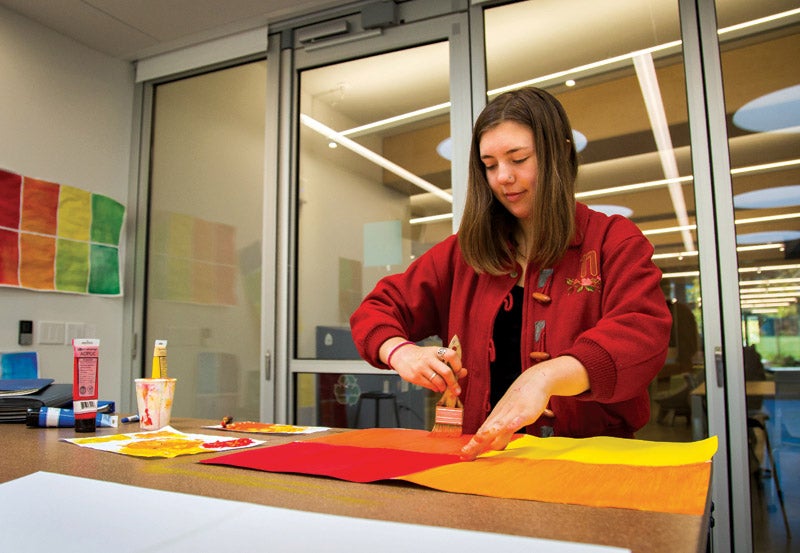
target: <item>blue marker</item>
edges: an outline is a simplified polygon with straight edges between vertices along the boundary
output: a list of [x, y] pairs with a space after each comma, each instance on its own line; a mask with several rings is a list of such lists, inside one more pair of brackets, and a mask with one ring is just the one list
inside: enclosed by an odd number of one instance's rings
[[128, 417], [123, 417], [121, 420], [122, 423], [128, 423], [139, 422], [140, 418], [138, 414], [137, 415], [133, 415]]

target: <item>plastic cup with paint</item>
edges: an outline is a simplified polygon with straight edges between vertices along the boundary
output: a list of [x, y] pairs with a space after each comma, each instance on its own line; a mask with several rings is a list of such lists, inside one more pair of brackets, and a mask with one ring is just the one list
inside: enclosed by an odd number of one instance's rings
[[156, 430], [169, 425], [174, 397], [176, 378], [140, 378], [135, 380], [135, 384], [140, 421], [140, 428], [144, 430]]

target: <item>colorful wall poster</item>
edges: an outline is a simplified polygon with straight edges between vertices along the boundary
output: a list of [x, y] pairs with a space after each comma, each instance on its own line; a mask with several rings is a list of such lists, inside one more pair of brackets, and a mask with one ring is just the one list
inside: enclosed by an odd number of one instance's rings
[[41, 180], [0, 169], [0, 286], [13, 287], [41, 291], [117, 296], [122, 295], [120, 241], [126, 207], [111, 198], [66, 185]]

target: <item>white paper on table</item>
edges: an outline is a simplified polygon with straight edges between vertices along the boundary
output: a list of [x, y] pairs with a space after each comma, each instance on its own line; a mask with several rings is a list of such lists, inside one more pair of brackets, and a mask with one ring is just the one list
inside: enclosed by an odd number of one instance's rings
[[38, 472], [0, 485], [0, 549], [11, 552], [72, 553], [102, 550], [118, 553], [150, 553], [157, 551], [196, 553], [200, 551], [269, 551], [292, 552], [318, 551], [350, 553], [362, 551], [441, 553], [444, 547], [449, 551], [484, 553], [499, 551], [506, 553], [540, 551], [552, 553], [631, 553], [628, 549], [523, 537], [306, 512], [145, 488], [45, 472]]

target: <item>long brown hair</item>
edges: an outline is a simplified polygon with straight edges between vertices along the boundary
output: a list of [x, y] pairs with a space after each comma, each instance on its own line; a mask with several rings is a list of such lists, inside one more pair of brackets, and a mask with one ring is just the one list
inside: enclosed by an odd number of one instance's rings
[[486, 106], [475, 123], [471, 144], [468, 188], [464, 212], [458, 233], [460, 246], [466, 261], [479, 272], [502, 275], [514, 266], [514, 232], [520, 221], [496, 200], [489, 186], [484, 165], [480, 158], [480, 143], [483, 133], [505, 121], [514, 121], [530, 128], [533, 133], [534, 147], [538, 162], [538, 180], [532, 202], [532, 215], [530, 222], [533, 239], [527, 258], [541, 267], [550, 267], [563, 256], [572, 239], [575, 228], [575, 183], [578, 167], [577, 153], [574, 145], [571, 126], [563, 106], [551, 94], [538, 88], [526, 87], [501, 94]]

